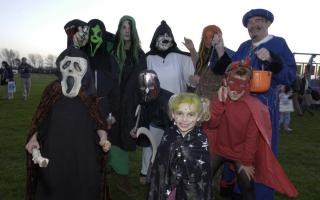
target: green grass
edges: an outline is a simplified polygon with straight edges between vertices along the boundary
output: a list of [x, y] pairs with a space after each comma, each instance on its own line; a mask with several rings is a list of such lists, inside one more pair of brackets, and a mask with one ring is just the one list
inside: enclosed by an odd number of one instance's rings
[[[24, 147], [27, 131], [30, 125], [32, 116], [36, 109], [42, 92], [45, 86], [51, 81], [56, 78], [52, 75], [33, 75], [30, 100], [24, 101], [21, 94], [21, 83], [20, 78], [16, 78], [17, 89], [14, 100], [10, 100], [0, 99], [0, 200], [20, 200], [24, 199], [24, 192], [26, 171], [25, 164], [25, 154]], [[295, 130], [293, 134], [287, 134], [282, 131], [280, 137], [279, 159], [287, 174], [297, 188], [300, 194], [298, 200], [315, 200], [319, 199], [320, 193], [320, 173], [318, 172], [320, 168], [320, 112], [318, 109], [313, 117], [307, 114], [303, 117], [299, 117], [293, 114], [291, 127]], [[136, 198], [129, 198], [115, 188], [117, 178], [114, 174], [109, 177], [109, 182], [113, 199], [118, 200], [140, 200], [145, 199], [146, 188], [138, 184], [139, 178], [141, 148], [138, 151], [130, 154], [130, 181], [139, 194]], [[276, 193], [276, 200], [284, 200], [289, 198]], [[0, 85], [0, 98], [4, 97], [4, 88]]]

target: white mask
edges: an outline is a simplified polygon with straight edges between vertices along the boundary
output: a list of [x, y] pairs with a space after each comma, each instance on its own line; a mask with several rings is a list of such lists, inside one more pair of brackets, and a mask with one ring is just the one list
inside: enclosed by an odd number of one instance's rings
[[82, 79], [86, 73], [88, 68], [88, 64], [86, 59], [79, 57], [74, 57], [66, 56], [60, 63], [59, 68], [62, 75], [62, 78], [61, 83], [63, 95], [67, 97], [72, 98], [77, 96], [81, 87], [81, 83]]
[[171, 37], [166, 33], [163, 35], [159, 35], [157, 39], [156, 45], [157, 49], [161, 51], [165, 51], [167, 50], [173, 45], [172, 40], [173, 40], [172, 37]]

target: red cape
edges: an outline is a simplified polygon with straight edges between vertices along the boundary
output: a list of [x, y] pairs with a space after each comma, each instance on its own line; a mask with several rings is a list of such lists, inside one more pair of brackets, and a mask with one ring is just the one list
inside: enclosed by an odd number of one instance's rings
[[[290, 197], [294, 197], [298, 196], [298, 192], [295, 187], [290, 181], [276, 158], [273, 153], [271, 147], [272, 127], [269, 113], [268, 108], [256, 98], [248, 95], [241, 99], [247, 104], [252, 114], [256, 124], [259, 130], [260, 136], [258, 148], [255, 157], [254, 166], [255, 164], [255, 181], [259, 182], [272, 188], [276, 190], [281, 193], [288, 195]], [[216, 137], [217, 129], [209, 129], [205, 123], [203, 129], [208, 136], [208, 140], [210, 148], [210, 152], [212, 153], [212, 147], [214, 143]]]

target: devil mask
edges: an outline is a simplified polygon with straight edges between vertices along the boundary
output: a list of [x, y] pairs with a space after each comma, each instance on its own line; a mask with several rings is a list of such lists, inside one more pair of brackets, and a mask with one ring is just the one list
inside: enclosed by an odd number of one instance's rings
[[86, 55], [81, 50], [71, 47], [62, 52], [58, 58], [56, 64], [58, 68], [59, 74], [59, 78], [61, 81], [62, 92], [64, 96], [71, 98], [76, 97], [79, 92], [81, 87], [84, 87], [86, 90], [88, 95], [94, 93], [92, 88], [93, 84], [91, 84], [92, 79], [91, 77], [91, 73]]
[[160, 90], [160, 84], [158, 78], [156, 74], [153, 70], [143, 70], [139, 75], [139, 87], [141, 96], [144, 102], [149, 102], [154, 100], [157, 98], [158, 98]]

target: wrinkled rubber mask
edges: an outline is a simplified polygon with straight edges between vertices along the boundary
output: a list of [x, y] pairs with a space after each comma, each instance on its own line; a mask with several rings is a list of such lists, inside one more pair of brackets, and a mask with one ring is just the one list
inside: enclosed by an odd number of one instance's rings
[[173, 38], [171, 37], [166, 33], [163, 35], [159, 35], [157, 39], [156, 44], [157, 49], [161, 51], [165, 51], [169, 49], [173, 44], [172, 41], [173, 43]]

